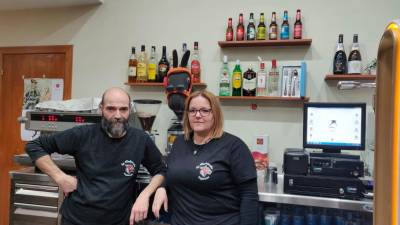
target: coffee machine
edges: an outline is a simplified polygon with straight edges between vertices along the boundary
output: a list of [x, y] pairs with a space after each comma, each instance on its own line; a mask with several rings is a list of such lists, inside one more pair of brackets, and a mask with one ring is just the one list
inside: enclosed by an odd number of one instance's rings
[[155, 136], [152, 132], [152, 127], [155, 120], [157, 114], [160, 108], [162, 102], [160, 100], [144, 99], [140, 99], [138, 100], [133, 100], [135, 112], [136, 112], [136, 115], [139, 120], [143, 130], [150, 136], [153, 141], [155, 141]]

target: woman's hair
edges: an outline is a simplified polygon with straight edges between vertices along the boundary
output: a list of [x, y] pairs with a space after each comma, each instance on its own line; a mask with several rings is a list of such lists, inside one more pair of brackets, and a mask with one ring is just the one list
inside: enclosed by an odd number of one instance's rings
[[220, 138], [223, 134], [223, 121], [224, 123], [223, 115], [218, 98], [212, 93], [206, 90], [199, 90], [201, 91], [196, 91], [194, 92], [186, 99], [185, 104], [185, 109], [183, 118], [183, 122], [184, 134], [185, 140], [189, 140], [193, 132], [189, 122], [189, 106], [191, 101], [195, 98], [200, 96], [203, 97], [209, 101], [211, 109], [211, 112], [213, 116], [214, 120], [213, 124], [211, 128], [211, 137], [212, 139], [216, 138]]

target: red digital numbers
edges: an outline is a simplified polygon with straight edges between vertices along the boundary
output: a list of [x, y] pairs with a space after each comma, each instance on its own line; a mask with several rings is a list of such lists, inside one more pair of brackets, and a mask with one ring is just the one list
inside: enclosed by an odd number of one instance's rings
[[48, 119], [47, 117], [48, 120], [47, 121], [55, 122], [59, 120], [58, 119], [56, 115], [48, 115]]
[[85, 119], [83, 117], [79, 116], [75, 116], [75, 123], [85, 123]]

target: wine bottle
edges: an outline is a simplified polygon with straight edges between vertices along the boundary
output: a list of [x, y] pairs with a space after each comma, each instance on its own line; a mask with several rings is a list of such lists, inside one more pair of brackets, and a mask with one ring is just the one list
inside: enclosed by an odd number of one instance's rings
[[296, 39], [301, 39], [302, 37], [302, 26], [301, 17], [301, 13], [300, 9], [298, 9], [296, 15], [296, 20], [294, 25], [294, 29], [293, 38]]
[[240, 61], [238, 60], [237, 59], [235, 67], [233, 71], [232, 80], [232, 96], [241, 96], [242, 94], [242, 73], [240, 65]]
[[361, 69], [362, 65], [361, 60], [361, 54], [359, 50], [358, 35], [359, 34], [354, 34], [353, 38], [353, 42], [351, 51], [349, 55], [348, 62], [348, 73], [351, 74], [361, 74]]
[[200, 61], [199, 57], [198, 42], [194, 42], [194, 49], [191, 64], [191, 72], [193, 76], [193, 83], [200, 83], [201, 79], [200, 80], [201, 72]]
[[243, 14], [241, 13], [240, 12], [239, 18], [239, 22], [237, 26], [236, 33], [236, 41], [242, 41], [244, 40], [244, 36], [245, 34], [244, 35], [245, 30], [244, 32], [243, 18]]
[[344, 50], [343, 41], [343, 34], [340, 34], [333, 62], [333, 73], [336, 74], [346, 74], [347, 72], [347, 59], [346, 54]]
[[223, 65], [221, 70], [219, 86], [219, 96], [230, 96], [231, 94], [231, 90], [230, 83], [231, 85], [230, 78], [231, 80], [228, 64], [228, 60], [226, 55], [224, 55], [223, 60]]
[[254, 72], [251, 65], [250, 65], [248, 69], [243, 75], [243, 96], [256, 96], [256, 72]]
[[142, 45], [141, 47], [141, 51], [138, 57], [137, 72], [137, 81], [142, 82], [143, 82], [147, 81], [148, 77], [147, 76], [147, 56], [145, 50], [145, 45]]
[[266, 34], [266, 27], [264, 21], [264, 13], [260, 13], [260, 20], [259, 24], [257, 28], [257, 40], [265, 40]]
[[131, 50], [131, 55], [129, 59], [129, 65], [128, 82], [134, 82], [136, 81], [136, 77], [137, 65], [138, 62], [136, 58], [135, 51], [135, 47], [132, 47]]
[[278, 35], [277, 34], [278, 30], [278, 26], [276, 22], [276, 12], [272, 12], [272, 16], [271, 21], [269, 28], [269, 39], [272, 40], [276, 40]]
[[167, 59], [166, 52], [166, 46], [163, 46], [162, 51], [162, 56], [158, 64], [158, 67], [157, 82], [163, 82], [164, 78], [165, 76], [166, 78], [170, 65], [170, 64]]
[[249, 23], [247, 27], [247, 40], [255, 40], [256, 38], [256, 33], [254, 21], [254, 17], [253, 13], [250, 13]]
[[286, 9], [284, 12], [283, 21], [281, 26], [281, 30], [280, 37], [282, 39], [289, 39], [289, 27], [288, 16], [288, 12]]
[[226, 32], [226, 41], [233, 41], [233, 31], [232, 22], [232, 18], [229, 18], [228, 21], [228, 26]]

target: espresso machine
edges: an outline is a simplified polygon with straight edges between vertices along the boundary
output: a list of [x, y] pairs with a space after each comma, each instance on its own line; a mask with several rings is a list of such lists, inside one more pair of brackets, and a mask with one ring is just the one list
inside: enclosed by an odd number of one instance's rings
[[162, 102], [160, 100], [144, 99], [141, 99], [137, 100], [133, 100], [134, 105], [134, 109], [136, 113], [136, 115], [139, 120], [143, 130], [150, 136], [153, 141], [155, 141], [155, 134], [152, 133], [152, 127], [155, 120], [157, 114], [160, 108]]

